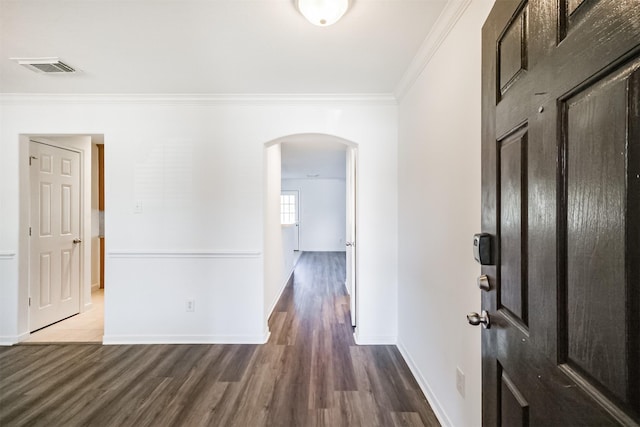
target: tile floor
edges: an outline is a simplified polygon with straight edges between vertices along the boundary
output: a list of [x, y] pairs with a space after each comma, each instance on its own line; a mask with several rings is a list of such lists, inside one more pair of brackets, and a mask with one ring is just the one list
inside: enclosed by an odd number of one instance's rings
[[89, 310], [47, 327], [32, 333], [28, 339], [21, 342], [26, 343], [86, 342], [102, 342], [104, 331], [104, 289], [99, 289], [92, 292], [92, 308]]

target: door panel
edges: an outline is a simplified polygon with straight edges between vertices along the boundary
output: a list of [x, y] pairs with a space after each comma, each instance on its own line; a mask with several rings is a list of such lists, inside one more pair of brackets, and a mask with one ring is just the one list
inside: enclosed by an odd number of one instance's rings
[[498, 0], [483, 29], [482, 231], [493, 235], [493, 265], [482, 266], [482, 273], [488, 276], [491, 286], [482, 296], [482, 307], [491, 316], [491, 328], [482, 331], [483, 383], [483, 424], [488, 425], [637, 425], [640, 421], [640, 328], [636, 317], [640, 311], [640, 60], [640, 3], [636, 0]]
[[73, 240], [80, 237], [80, 157], [79, 153], [31, 141], [30, 146], [31, 165], [30, 169], [31, 191], [30, 285], [29, 329], [32, 331], [56, 322], [79, 312], [80, 276], [80, 247]]
[[621, 356], [627, 354], [627, 319], [633, 319], [625, 307], [627, 285], [625, 274], [625, 241], [626, 161], [628, 154], [626, 149], [629, 72], [625, 71], [622, 76], [618, 73], [607, 77], [563, 102], [564, 122], [562, 139], [566, 142], [562, 148], [566, 158], [564, 172], [566, 191], [566, 255], [566, 322], [567, 332], [565, 345], [568, 363], [586, 374], [600, 386], [624, 401], [628, 393], [627, 374], [628, 368], [626, 358]]
[[500, 94], [504, 95], [508, 89], [526, 69], [528, 57], [527, 46], [528, 29], [527, 20], [527, 4], [525, 4], [514, 17], [513, 17], [498, 40], [498, 46]]
[[52, 280], [51, 261], [51, 253], [40, 253], [39, 266], [38, 285], [39, 295], [38, 308], [45, 308], [51, 304], [51, 284]]
[[72, 222], [71, 215], [72, 215], [71, 208], [72, 210], [71, 186], [67, 185], [61, 185], [61, 202], [60, 206], [61, 214], [60, 212], [61, 229], [60, 231], [61, 235], [65, 235], [68, 236], [72, 234], [71, 226]]
[[527, 325], [528, 312], [526, 266], [526, 227], [521, 226], [526, 222], [526, 170], [527, 128], [526, 126], [499, 143], [498, 161], [500, 166], [500, 185], [498, 190], [500, 195], [500, 236], [502, 257], [499, 272], [501, 284], [499, 298], [499, 305], [500, 309], [508, 310], [522, 325]]
[[500, 388], [500, 397], [501, 419], [504, 426], [529, 426], [529, 405], [522, 393], [501, 368], [500, 370], [500, 377], [501, 381]]
[[73, 258], [72, 251], [68, 250], [62, 250], [61, 255], [61, 289], [60, 296], [62, 302], [69, 300], [72, 296], [72, 279], [73, 275], [71, 271], [70, 271], [73, 265]]
[[40, 231], [39, 235], [42, 237], [49, 236], [51, 235], [51, 200], [52, 184], [49, 182], [40, 182], [39, 201], [39, 211], [38, 215], [40, 219]]

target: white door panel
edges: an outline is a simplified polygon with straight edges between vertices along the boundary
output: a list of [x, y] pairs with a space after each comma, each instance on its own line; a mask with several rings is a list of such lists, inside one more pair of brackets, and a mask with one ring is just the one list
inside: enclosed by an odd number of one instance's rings
[[295, 224], [295, 229], [294, 231], [295, 235], [294, 250], [299, 251], [300, 229], [299, 206], [299, 190], [283, 190], [281, 193], [281, 224]]

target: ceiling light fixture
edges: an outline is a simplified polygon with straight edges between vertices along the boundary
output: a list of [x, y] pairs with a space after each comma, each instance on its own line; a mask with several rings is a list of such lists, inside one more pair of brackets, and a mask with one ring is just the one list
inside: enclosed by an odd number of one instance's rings
[[317, 26], [328, 26], [337, 22], [346, 12], [349, 6], [349, 0], [297, 0], [297, 5], [300, 12], [308, 21]]

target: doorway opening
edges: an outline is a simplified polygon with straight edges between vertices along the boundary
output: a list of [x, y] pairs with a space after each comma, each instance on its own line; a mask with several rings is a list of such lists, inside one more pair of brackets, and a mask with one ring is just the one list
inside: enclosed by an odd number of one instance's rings
[[[356, 327], [357, 311], [357, 270], [356, 229], [357, 171], [356, 166], [357, 144], [332, 135], [318, 134], [297, 134], [278, 139], [266, 144], [266, 168], [267, 174], [265, 260], [265, 306], [267, 320], [271, 313], [273, 305], [290, 279], [297, 260], [302, 252], [335, 252], [344, 257], [347, 268], [343, 279], [350, 302], [350, 315], [352, 326]], [[276, 217], [275, 213], [270, 214], [271, 209], [278, 209], [277, 221], [269, 219]], [[283, 265], [282, 270], [273, 272], [273, 265]], [[272, 202], [277, 198], [278, 203]]]
[[293, 249], [295, 252], [299, 252], [300, 242], [299, 221], [300, 215], [299, 190], [283, 190], [281, 192], [280, 201], [281, 225], [292, 227], [293, 241]]
[[18, 303], [19, 316], [25, 320], [24, 329], [28, 332], [21, 336], [21, 342], [101, 342], [104, 331], [104, 206], [104, 135], [21, 135], [20, 148], [28, 160], [21, 164], [20, 202], [21, 206], [21, 226], [30, 232], [20, 238], [21, 265], [20, 270], [20, 300], [27, 304]]

